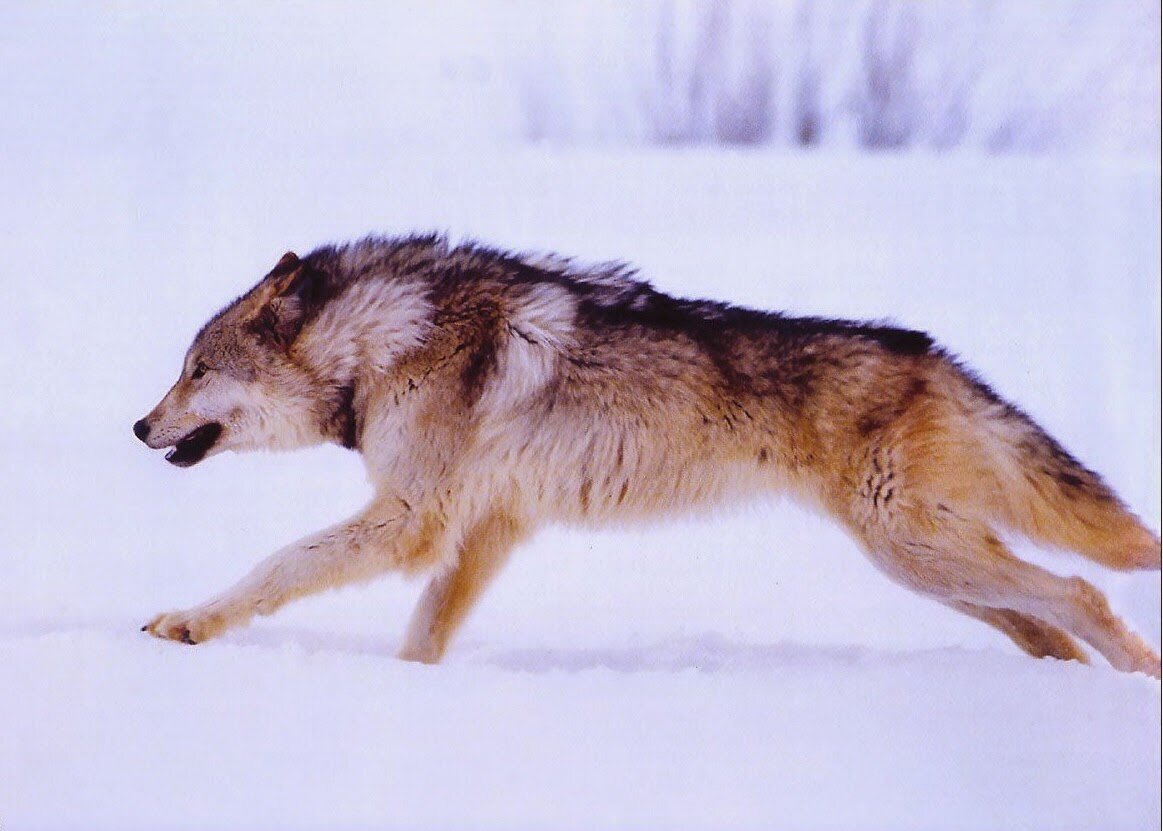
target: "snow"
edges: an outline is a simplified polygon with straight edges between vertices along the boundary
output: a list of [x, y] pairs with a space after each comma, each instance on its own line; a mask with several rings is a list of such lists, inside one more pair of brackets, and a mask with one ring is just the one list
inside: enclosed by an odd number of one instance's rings
[[[280, 545], [352, 513], [370, 493], [356, 455], [331, 447], [290, 455], [225, 456], [179, 471], [138, 445], [129, 428], [172, 383], [188, 340], [210, 313], [248, 286], [286, 251], [371, 232], [438, 228], [516, 248], [552, 249], [594, 260], [628, 258], [664, 290], [804, 313], [891, 319], [932, 332], [1108, 479], [1153, 528], [1160, 528], [1160, 173], [1156, 159], [1135, 154], [989, 157], [975, 153], [872, 155], [687, 147], [518, 145], [521, 106], [506, 95], [489, 12], [415, 5], [396, 15], [365, 11], [331, 17], [297, 5], [275, 17], [248, 6], [235, 21], [181, 6], [170, 16], [144, 8], [6, 6], [0, 34], [0, 102], [13, 117], [0, 139], [5, 185], [0, 207], [5, 303], [0, 336], [0, 477], [0, 828], [877, 828], [1150, 829], [1160, 818], [1160, 684], [1106, 668], [1030, 660], [994, 631], [889, 584], [830, 522], [790, 504], [760, 504], [656, 526], [587, 532], [549, 528], [517, 553], [440, 667], [413, 666], [392, 658], [422, 584], [392, 578], [300, 602], [248, 628], [194, 648], [152, 640], [137, 630], [154, 613], [203, 601]], [[1023, 556], [1096, 582], [1135, 629], [1160, 644], [1159, 574], [1114, 575], [1070, 556], [1022, 549]], [[369, 111], [358, 92], [377, 78], [384, 93]], [[389, 22], [394, 58], [370, 48]], [[431, 38], [448, 17], [459, 21], [450, 44]]]
[[[677, 641], [645, 649], [576, 650], [480, 648], [438, 668], [394, 662], [377, 641], [286, 633], [187, 651], [121, 634], [73, 629], [3, 641], [4, 661], [38, 668], [22, 686], [25, 705], [9, 733], [24, 752], [19, 769], [6, 761], [3, 790], [9, 827], [187, 828], [766, 828], [1145, 828], [1158, 812], [1157, 687], [1146, 680], [951, 648], [902, 655], [852, 648], [742, 647], [715, 639]], [[1111, 741], [1111, 728], [1130, 725], [1135, 727]], [[112, 701], [132, 715], [111, 712]]]

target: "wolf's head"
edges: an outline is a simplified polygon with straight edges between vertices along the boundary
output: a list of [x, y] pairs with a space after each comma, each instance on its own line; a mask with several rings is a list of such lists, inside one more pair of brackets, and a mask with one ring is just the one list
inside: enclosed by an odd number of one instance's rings
[[319, 428], [327, 405], [319, 390], [321, 379], [296, 356], [292, 347], [302, 327], [323, 304], [330, 289], [325, 275], [292, 253], [287, 253], [256, 287], [217, 314], [197, 335], [187, 351], [179, 380], [149, 414], [134, 424], [134, 434], [151, 448], [171, 448], [165, 459], [183, 468], [224, 450], [292, 448], [317, 443], [328, 438]]

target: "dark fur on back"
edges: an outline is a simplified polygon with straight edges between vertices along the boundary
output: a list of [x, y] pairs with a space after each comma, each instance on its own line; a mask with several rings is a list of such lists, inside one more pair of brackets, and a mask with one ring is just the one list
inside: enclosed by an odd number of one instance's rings
[[614, 327], [635, 326], [666, 332], [695, 333], [700, 341], [712, 341], [727, 330], [750, 335], [769, 334], [796, 341], [823, 336], [855, 338], [900, 355], [922, 355], [934, 345], [928, 334], [887, 324], [818, 317], [795, 317], [776, 312], [759, 311], [715, 301], [677, 298], [656, 290], [650, 283], [637, 277], [636, 269], [619, 261], [581, 267], [569, 259], [507, 252], [471, 241], [452, 246], [444, 235], [433, 233], [398, 237], [367, 237], [354, 245], [375, 250], [377, 256], [365, 258], [357, 269], [349, 271], [341, 267], [342, 253], [351, 246], [322, 246], [303, 259], [321, 270], [332, 284], [330, 290], [317, 292], [322, 303], [340, 287], [374, 275], [390, 274], [405, 277], [425, 272], [433, 278], [434, 292], [447, 291], [459, 281], [480, 274], [518, 284], [550, 283], [566, 289], [578, 300], [578, 307], [587, 322]]
[[[312, 293], [323, 304], [354, 282], [378, 277], [425, 278], [435, 306], [445, 314], [488, 316], [498, 310], [483, 307], [474, 295], [474, 307], [458, 308], [457, 295], [469, 296], [465, 285], [484, 280], [520, 288], [548, 284], [565, 290], [574, 298], [581, 327], [601, 339], [607, 333], [631, 331], [651, 342], [681, 338], [694, 344], [715, 364], [727, 389], [744, 387], [775, 392], [801, 403], [824, 365], [835, 358], [835, 351], [823, 350], [820, 357], [813, 357], [812, 343], [822, 341], [845, 341], [853, 352], [873, 350], [904, 357], [924, 356], [936, 347], [928, 334], [887, 324], [766, 312], [714, 301], [677, 298], [660, 291], [638, 277], [636, 270], [620, 261], [583, 266], [561, 257], [507, 252], [471, 241], [452, 246], [442, 234], [431, 233], [398, 237], [369, 237], [353, 244], [317, 248], [303, 259], [328, 283]], [[486, 337], [470, 346], [471, 356], [465, 370], [466, 394], [471, 397], [480, 392], [495, 364], [496, 341]], [[755, 377], [739, 359], [743, 352], [762, 355], [767, 377]], [[574, 355], [574, 361], [586, 362], [587, 358]], [[358, 249], [360, 257], [349, 256]]]

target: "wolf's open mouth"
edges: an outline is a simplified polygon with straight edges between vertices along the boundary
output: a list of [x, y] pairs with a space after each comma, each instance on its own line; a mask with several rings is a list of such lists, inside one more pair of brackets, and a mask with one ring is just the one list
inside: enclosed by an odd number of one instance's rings
[[212, 448], [222, 433], [222, 425], [217, 422], [210, 422], [192, 431], [183, 438], [166, 454], [165, 459], [176, 466], [183, 467], [191, 466], [202, 460], [207, 452]]

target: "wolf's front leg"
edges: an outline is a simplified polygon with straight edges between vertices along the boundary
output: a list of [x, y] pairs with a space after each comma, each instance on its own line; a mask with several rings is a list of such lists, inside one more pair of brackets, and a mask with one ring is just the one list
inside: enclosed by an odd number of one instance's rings
[[466, 533], [455, 561], [430, 581], [414, 613], [399, 658], [433, 664], [440, 660], [452, 637], [492, 579], [504, 565], [512, 549], [527, 532], [527, 528], [513, 516], [502, 510], [488, 515]]
[[367, 580], [393, 569], [420, 567], [426, 558], [439, 556], [439, 547], [431, 532], [437, 525], [396, 502], [388, 509], [373, 505], [352, 520], [303, 539], [271, 555], [237, 584], [222, 594], [194, 608], [158, 615], [142, 628], [157, 637], [193, 644], [218, 636], [230, 628], [246, 624], [257, 614], [267, 615], [294, 599], [348, 584]]

